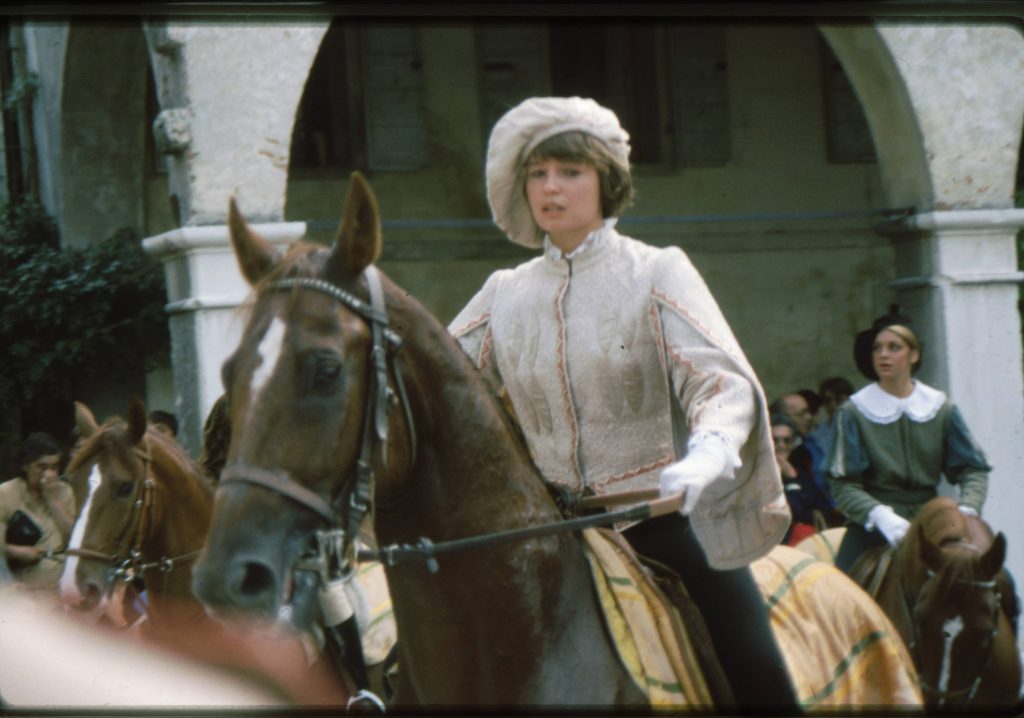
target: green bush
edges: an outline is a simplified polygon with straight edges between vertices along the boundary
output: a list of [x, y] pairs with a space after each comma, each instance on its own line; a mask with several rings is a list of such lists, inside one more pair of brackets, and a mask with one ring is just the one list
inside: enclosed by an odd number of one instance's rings
[[0, 376], [0, 397], [8, 411], [20, 409], [23, 416], [35, 401], [69, 399], [76, 380], [128, 370], [149, 369], [165, 360], [169, 349], [169, 332], [163, 308], [166, 302], [165, 285], [160, 263], [144, 253], [137, 235], [126, 229], [101, 242], [81, 248], [60, 248], [59, 229], [38, 203], [30, 200], [6, 206], [0, 214], [0, 341], [6, 357]]

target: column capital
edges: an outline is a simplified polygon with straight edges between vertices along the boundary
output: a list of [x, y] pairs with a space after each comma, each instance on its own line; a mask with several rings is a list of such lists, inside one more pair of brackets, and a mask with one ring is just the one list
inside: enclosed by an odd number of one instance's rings
[[874, 227], [876, 232], [885, 236], [903, 235], [917, 233], [938, 233], [946, 231], [961, 233], [982, 233], [989, 232], [1001, 234], [1013, 233], [1024, 227], [1024, 208], [1007, 208], [1005, 209], [976, 209], [942, 210], [913, 214], [878, 223]]
[[[161, 259], [166, 255], [205, 249], [231, 249], [230, 237], [227, 225], [212, 225], [185, 226], [143, 239], [142, 246], [147, 253]], [[304, 237], [306, 233], [306, 222], [276, 222], [270, 223], [250, 224], [251, 229], [272, 244], [289, 244]]]

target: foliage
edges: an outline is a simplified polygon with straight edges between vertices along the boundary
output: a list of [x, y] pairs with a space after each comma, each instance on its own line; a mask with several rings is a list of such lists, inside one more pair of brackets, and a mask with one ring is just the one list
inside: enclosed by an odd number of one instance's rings
[[15, 108], [20, 105], [29, 105], [37, 93], [40, 85], [38, 75], [34, 73], [29, 73], [17, 77], [4, 95], [2, 105], [4, 110], [10, 110]]
[[38, 203], [30, 200], [5, 207], [0, 215], [0, 340], [6, 357], [4, 371], [0, 372], [0, 398], [8, 409], [27, 408], [37, 399], [69, 397], [75, 380], [99, 375], [116, 376], [118, 371], [152, 367], [168, 355], [169, 333], [164, 313], [165, 285], [159, 262], [146, 255], [133, 231], [124, 230], [100, 243], [81, 248], [60, 248], [58, 228]]

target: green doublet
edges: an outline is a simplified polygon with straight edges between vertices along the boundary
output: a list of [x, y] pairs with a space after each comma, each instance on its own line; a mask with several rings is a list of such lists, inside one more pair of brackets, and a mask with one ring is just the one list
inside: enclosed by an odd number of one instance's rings
[[[959, 503], [980, 512], [985, 499], [990, 468], [983, 453], [973, 439], [958, 409], [940, 392], [917, 382], [915, 405], [909, 408], [896, 401], [866, 406], [864, 401], [856, 401], [857, 394], [839, 408], [835, 420], [835, 431], [827, 463], [830, 485], [837, 504], [852, 522], [866, 524], [870, 509], [879, 504], [889, 505], [904, 518], [911, 519], [925, 502], [936, 496], [941, 476], [959, 489]], [[876, 398], [881, 390], [874, 384], [857, 393]], [[878, 414], [870, 410], [881, 406]]]

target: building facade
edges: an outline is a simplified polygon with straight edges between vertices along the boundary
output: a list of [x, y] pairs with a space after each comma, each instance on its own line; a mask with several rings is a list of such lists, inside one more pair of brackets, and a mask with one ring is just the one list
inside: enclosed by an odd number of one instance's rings
[[[178, 412], [185, 445], [197, 453], [203, 419], [220, 392], [219, 365], [233, 347], [247, 288], [236, 272], [224, 225], [229, 197], [276, 243], [303, 237], [330, 242], [350, 171], [364, 171], [377, 191], [385, 221], [383, 269], [447, 323], [491, 271], [527, 257], [489, 223], [482, 167], [489, 128], [505, 109], [531, 94], [586, 95], [614, 107], [631, 133], [638, 199], [619, 228], [650, 243], [682, 245], [705, 277], [771, 398], [839, 374], [862, 386], [852, 360], [852, 336], [894, 305], [916, 319], [927, 347], [920, 378], [950, 393], [994, 465], [986, 518], [1009, 537], [1011, 571], [1024, 577], [1024, 531], [1015, 517], [1024, 503], [1024, 398], [1017, 234], [1024, 222], [1024, 210], [1015, 209], [1024, 108], [1024, 36], [999, 18], [824, 18], [648, 17], [296, 16], [248, 14], [234, 17], [18, 18], [8, 23], [24, 67], [40, 81], [30, 120], [41, 196], [69, 245], [95, 241], [126, 225], [137, 229], [151, 252], [165, 261], [173, 370], [143, 377], [148, 403]], [[113, 382], [90, 397], [103, 411], [120, 412], [126, 403]]]

